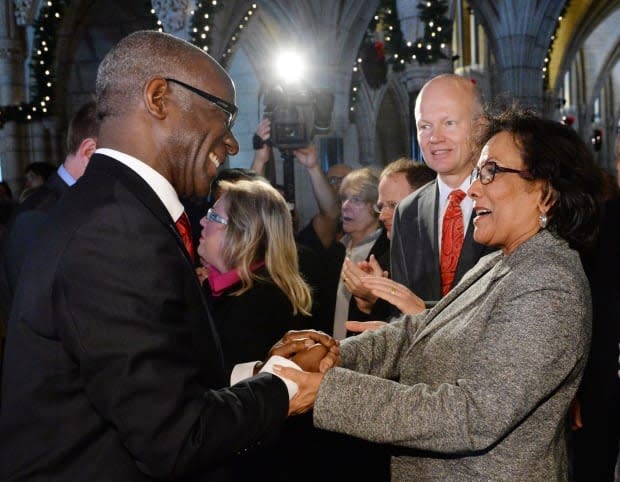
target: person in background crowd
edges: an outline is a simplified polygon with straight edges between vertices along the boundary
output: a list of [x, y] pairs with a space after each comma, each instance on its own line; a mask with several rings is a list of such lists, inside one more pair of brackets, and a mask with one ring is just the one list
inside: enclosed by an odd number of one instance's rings
[[56, 167], [50, 163], [46, 162], [33, 162], [27, 166], [24, 175], [25, 182], [21, 194], [20, 192], [19, 202], [23, 202], [36, 188], [43, 185], [52, 174], [56, 171]]
[[422, 88], [416, 99], [415, 114], [418, 141], [426, 164], [437, 173], [436, 181], [415, 192], [400, 202], [395, 212], [390, 253], [390, 274], [393, 281], [405, 286], [430, 306], [443, 297], [478, 260], [493, 249], [476, 242], [473, 237], [472, 202], [465, 194], [470, 184], [469, 175], [479, 154], [477, 136], [485, 121], [482, 99], [479, 90], [470, 80], [453, 74], [443, 74], [428, 81]]
[[44, 184], [31, 189], [29, 196], [17, 206], [16, 210], [3, 245], [0, 257], [0, 305], [8, 318], [21, 267], [48, 216], [49, 211], [66, 191], [82, 176], [96, 147], [99, 123], [94, 102], [87, 102], [76, 111], [69, 124], [66, 139], [66, 156], [62, 164], [49, 176]]
[[[261, 359], [277, 339], [286, 331], [312, 325], [309, 317], [312, 301], [310, 288], [303, 279], [297, 267], [297, 253], [287, 201], [265, 180], [250, 180], [238, 179], [233, 182], [222, 181], [218, 183], [215, 203], [207, 212], [201, 223], [203, 227], [197, 251], [202, 263], [208, 270], [208, 277], [202, 283], [220, 340], [227, 369], [232, 370], [234, 365], [249, 360]], [[275, 446], [267, 446], [255, 452], [235, 467], [235, 480], [273, 480], [286, 464], [281, 460], [281, 452], [291, 442], [286, 436], [278, 438]], [[288, 480], [291, 476], [289, 471], [280, 473]]]
[[[330, 354], [320, 362], [323, 372], [311, 373], [283, 367], [278, 370], [300, 384], [314, 383], [314, 389], [300, 392], [318, 427], [394, 446], [390, 474], [393, 481], [468, 480], [568, 480], [567, 431], [566, 414], [579, 385], [586, 362], [590, 338], [591, 307], [589, 286], [577, 251], [593, 242], [597, 233], [601, 180], [589, 150], [574, 130], [555, 121], [545, 120], [526, 112], [511, 111], [492, 121], [467, 194], [473, 199], [475, 241], [500, 249], [482, 258], [436, 306], [417, 315], [407, 315], [378, 329], [342, 341], [339, 356]], [[283, 338], [282, 343], [303, 335], [297, 332]]]
[[[376, 283], [387, 282], [388, 271], [382, 270], [382, 266], [389, 266], [389, 251], [387, 251], [379, 261], [372, 255], [368, 261], [362, 261], [357, 265], [347, 258], [344, 262], [342, 275], [348, 279], [348, 286], [354, 297], [357, 307], [363, 312], [369, 314], [369, 318], [373, 320], [385, 320], [399, 312], [416, 313], [419, 306], [424, 310], [424, 302], [404, 286], [394, 282], [390, 287], [390, 295], [397, 306], [391, 305], [388, 301], [380, 299], [368, 288], [368, 274], [380, 278]], [[389, 240], [392, 236], [392, 228], [394, 212], [399, 202], [408, 195], [435, 179], [436, 173], [425, 164], [416, 162], [410, 159], [401, 158], [387, 165], [381, 172], [378, 190], [378, 201], [374, 208], [379, 215], [379, 220], [385, 229]], [[346, 324], [354, 327], [359, 325]]]

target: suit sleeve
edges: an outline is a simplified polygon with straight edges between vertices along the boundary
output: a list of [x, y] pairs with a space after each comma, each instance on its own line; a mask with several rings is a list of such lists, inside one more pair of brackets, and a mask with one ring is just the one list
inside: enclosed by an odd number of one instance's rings
[[224, 374], [219, 345], [190, 263], [181, 255], [173, 234], [162, 229], [161, 223], [142, 221], [128, 223], [123, 215], [111, 210], [99, 226], [87, 225], [74, 235], [59, 265], [53, 293], [55, 318], [63, 320], [59, 331], [65, 348], [75, 360], [88, 398], [102, 418], [115, 427], [122, 441], [142, 471], [155, 478], [174, 478], [215, 466], [228, 457], [258, 442], [284, 421], [288, 407], [288, 396], [284, 383], [272, 375], [264, 374], [228, 388]]

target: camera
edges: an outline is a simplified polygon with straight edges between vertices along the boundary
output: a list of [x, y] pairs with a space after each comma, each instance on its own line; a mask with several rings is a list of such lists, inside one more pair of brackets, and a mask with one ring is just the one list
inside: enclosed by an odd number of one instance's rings
[[280, 150], [291, 150], [306, 147], [316, 134], [325, 134], [329, 132], [331, 124], [331, 117], [334, 99], [333, 94], [326, 90], [315, 90], [295, 88], [284, 88], [278, 84], [264, 95], [264, 115], [271, 120], [271, 143]]

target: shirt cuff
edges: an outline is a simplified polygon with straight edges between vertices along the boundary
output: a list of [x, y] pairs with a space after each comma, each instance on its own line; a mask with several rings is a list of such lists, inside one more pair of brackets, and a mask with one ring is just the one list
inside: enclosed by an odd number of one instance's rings
[[234, 366], [230, 378], [230, 384], [231, 386], [245, 379], [253, 376], [254, 368], [259, 361], [254, 361], [252, 362], [241, 363]]
[[278, 377], [285, 383], [289, 396], [289, 401], [297, 394], [298, 390], [298, 385], [294, 382], [278, 374], [273, 371], [273, 367], [275, 364], [293, 368], [301, 371], [301, 367], [289, 359], [282, 357], [283, 356], [274, 355], [267, 361], [259, 373], [267, 372], [272, 374]]
[[[289, 401], [295, 396], [298, 391], [298, 387], [296, 383], [281, 376], [273, 371], [273, 365], [276, 364], [301, 370], [301, 368], [294, 362], [281, 356], [274, 355], [265, 364], [259, 373], [265, 372], [270, 373], [278, 377], [285, 383], [289, 396]], [[252, 362], [241, 363], [234, 366], [230, 378], [230, 384], [231, 386], [254, 375], [254, 368], [258, 362], [254, 361]]]

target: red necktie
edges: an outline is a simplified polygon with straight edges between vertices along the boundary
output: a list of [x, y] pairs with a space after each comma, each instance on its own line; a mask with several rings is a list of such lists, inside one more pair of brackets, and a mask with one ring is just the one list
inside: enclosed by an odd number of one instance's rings
[[453, 190], [448, 197], [448, 204], [444, 215], [442, 227], [442, 235], [440, 259], [441, 283], [441, 292], [443, 296], [452, 288], [456, 272], [458, 262], [464, 239], [464, 227], [463, 216], [460, 204], [466, 194], [461, 190]]
[[181, 237], [185, 247], [192, 261], [196, 260], [195, 259], [195, 253], [193, 244], [192, 240], [191, 227], [188, 216], [184, 211], [176, 222], [176, 227]]

